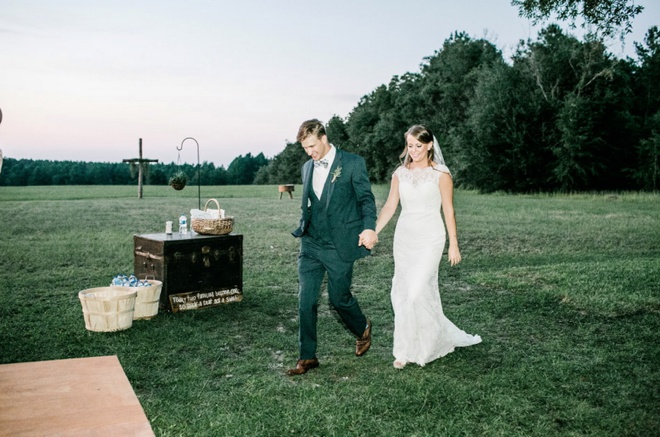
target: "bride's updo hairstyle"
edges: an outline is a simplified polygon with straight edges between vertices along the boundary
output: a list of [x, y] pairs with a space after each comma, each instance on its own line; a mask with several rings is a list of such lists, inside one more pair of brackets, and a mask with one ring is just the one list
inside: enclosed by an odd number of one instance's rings
[[[404, 149], [399, 158], [403, 160], [402, 165], [407, 166], [412, 160], [407, 151], [407, 136], [410, 135], [417, 139], [420, 143], [425, 144], [433, 143], [434, 137], [430, 129], [423, 125], [413, 125], [408, 129], [404, 135]], [[431, 165], [434, 159], [434, 148], [431, 147], [427, 155], [429, 165]]]

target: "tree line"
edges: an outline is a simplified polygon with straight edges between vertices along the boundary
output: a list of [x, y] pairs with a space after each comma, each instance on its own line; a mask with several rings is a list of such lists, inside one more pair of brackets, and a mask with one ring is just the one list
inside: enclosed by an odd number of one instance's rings
[[[521, 41], [508, 62], [496, 46], [484, 38], [476, 39], [457, 31], [431, 56], [424, 59], [418, 72], [396, 76], [361, 99], [347, 117], [333, 116], [327, 123], [328, 138], [339, 147], [365, 157], [372, 182], [387, 183], [397, 165], [404, 145], [403, 134], [410, 125], [420, 123], [430, 127], [438, 139], [457, 186], [481, 191], [532, 192], [603, 190], [657, 190], [660, 165], [660, 33], [655, 26], [648, 30], [643, 42], [635, 42], [636, 59], [618, 59], [608, 51], [602, 37], [589, 33], [581, 40], [552, 24], [539, 31], [536, 40]], [[127, 165], [113, 164], [39, 161], [5, 159], [0, 185], [55, 184], [119, 184], [136, 183]], [[203, 185], [300, 183], [300, 166], [308, 159], [298, 143], [286, 143], [284, 150], [269, 160], [263, 154], [239, 156], [225, 169], [206, 162], [199, 168]], [[155, 164], [150, 166], [145, 183], [166, 184], [169, 176], [181, 168], [171, 164]], [[196, 168], [187, 164], [184, 169], [195, 184]]]
[[[0, 185], [9, 186], [44, 185], [128, 185], [137, 184], [137, 164], [64, 161], [20, 159], [5, 158], [0, 175]], [[189, 184], [197, 185], [198, 173], [200, 185], [241, 185], [252, 184], [259, 169], [267, 165], [269, 161], [262, 153], [254, 156], [249, 153], [235, 158], [226, 170], [224, 166], [216, 167], [212, 162], [204, 162], [198, 166], [189, 164], [157, 163], [143, 164], [144, 183], [152, 185], [167, 185], [174, 174], [182, 172], [187, 176]]]
[[[372, 182], [388, 182], [404, 147], [403, 134], [410, 125], [420, 123], [430, 127], [440, 142], [444, 156], [458, 186], [483, 191], [530, 192], [604, 190], [657, 190], [660, 165], [660, 36], [657, 26], [648, 30], [644, 43], [635, 43], [637, 59], [618, 59], [608, 52], [603, 40], [590, 34], [581, 41], [553, 24], [540, 31], [537, 41], [521, 41], [510, 62], [505, 61], [500, 50], [485, 39], [474, 39], [463, 33], [454, 33], [434, 55], [424, 59], [419, 72], [396, 76], [364, 97], [344, 120], [336, 115], [327, 124], [328, 137], [333, 143], [365, 157]], [[266, 169], [259, 170], [263, 179], [274, 182], [284, 170], [276, 157]], [[285, 149], [282, 155], [293, 153]]]

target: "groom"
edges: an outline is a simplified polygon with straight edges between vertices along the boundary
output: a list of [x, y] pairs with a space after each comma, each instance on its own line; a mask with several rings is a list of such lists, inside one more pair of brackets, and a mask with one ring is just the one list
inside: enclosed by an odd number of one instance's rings
[[316, 356], [317, 342], [317, 314], [320, 289], [326, 272], [328, 276], [327, 286], [330, 302], [348, 329], [357, 337], [355, 354], [362, 357], [371, 346], [371, 323], [362, 312], [357, 301], [350, 291], [354, 261], [368, 255], [378, 238], [375, 232], [376, 208], [364, 160], [359, 156], [339, 150], [328, 142], [324, 126], [320, 121], [314, 119], [303, 122], [299, 129], [297, 140], [311, 159], [304, 164], [302, 170], [302, 214], [299, 227], [291, 234], [301, 240], [298, 262], [299, 284], [299, 358], [294, 369], [287, 370], [289, 375], [300, 375], [320, 365]]

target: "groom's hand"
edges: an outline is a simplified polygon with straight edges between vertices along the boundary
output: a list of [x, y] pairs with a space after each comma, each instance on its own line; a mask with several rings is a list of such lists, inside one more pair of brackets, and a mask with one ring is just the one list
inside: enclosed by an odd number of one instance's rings
[[371, 250], [378, 241], [378, 237], [375, 231], [370, 229], [365, 229], [359, 236], [359, 241], [358, 245], [363, 246], [368, 249]]

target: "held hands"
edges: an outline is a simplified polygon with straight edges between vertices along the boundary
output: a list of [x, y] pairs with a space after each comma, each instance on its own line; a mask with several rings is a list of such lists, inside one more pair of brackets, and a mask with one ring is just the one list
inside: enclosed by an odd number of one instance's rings
[[368, 249], [371, 250], [378, 241], [378, 237], [375, 231], [369, 229], [365, 229], [359, 236], [358, 246], [363, 246]]

